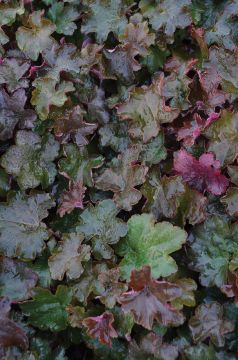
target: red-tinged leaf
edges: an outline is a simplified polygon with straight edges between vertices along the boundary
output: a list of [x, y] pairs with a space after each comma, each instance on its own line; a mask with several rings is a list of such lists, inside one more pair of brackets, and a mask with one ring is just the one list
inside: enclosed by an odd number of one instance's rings
[[70, 180], [69, 185], [69, 190], [64, 190], [64, 191], [61, 198], [61, 204], [58, 210], [60, 217], [62, 217], [66, 214], [70, 214], [75, 208], [78, 208], [83, 209], [83, 200], [86, 189], [81, 181], [75, 182]]
[[228, 274], [228, 283], [220, 288], [221, 290], [227, 297], [232, 298], [234, 297], [234, 301], [237, 306], [238, 302], [238, 272], [237, 270], [235, 271], [229, 271]]
[[14, 130], [17, 125], [21, 128], [25, 128], [29, 129], [33, 128], [36, 117], [36, 113], [31, 109], [25, 109], [24, 107], [27, 100], [27, 97], [24, 89], [19, 89], [14, 92], [11, 96], [2, 88], [0, 91], [0, 140], [3, 141], [10, 139], [13, 135]]
[[169, 101], [170, 108], [174, 110], [176, 109], [183, 110], [187, 110], [191, 104], [189, 100], [190, 86], [192, 79], [187, 75], [196, 63], [197, 61], [196, 59], [192, 59], [186, 62], [183, 61], [179, 58], [174, 57], [169, 59], [165, 65], [164, 68], [165, 71], [170, 73], [170, 75], [165, 77], [161, 74], [161, 93], [164, 97], [165, 100]]
[[106, 312], [102, 314], [102, 315], [94, 317], [89, 317], [84, 319], [82, 323], [87, 329], [87, 334], [91, 337], [97, 339], [103, 344], [111, 347], [112, 343], [111, 338], [115, 338], [118, 336], [117, 333], [113, 327], [112, 324], [114, 322], [114, 318], [113, 314], [109, 312]]
[[190, 30], [191, 36], [195, 39], [199, 46], [203, 57], [206, 58], [208, 57], [208, 47], [204, 39], [205, 30], [202, 28], [195, 28], [193, 25]]
[[184, 321], [183, 314], [170, 305], [170, 302], [182, 295], [182, 289], [176, 285], [166, 281], [157, 281], [151, 278], [151, 270], [149, 266], [145, 266], [140, 270], [132, 270], [129, 286], [132, 290], [121, 295], [119, 301], [122, 305], [122, 309], [125, 313], [132, 312], [136, 323], [139, 324], [148, 329], [152, 329], [154, 320], [157, 320], [161, 324], [165, 326], [176, 326], [181, 325]]
[[186, 148], [187, 147], [194, 145], [196, 139], [199, 137], [203, 130], [209, 126], [219, 118], [220, 114], [218, 113], [212, 112], [209, 117], [205, 120], [197, 113], [194, 114], [193, 119], [191, 122], [184, 122], [183, 127], [179, 129], [177, 135], [177, 139], [178, 141], [183, 140], [183, 144]]
[[216, 106], [221, 106], [226, 100], [228, 96], [220, 87], [222, 80], [216, 65], [213, 63], [213, 59], [211, 57], [214, 52], [210, 51], [210, 59], [204, 65], [203, 71], [198, 70], [198, 76], [202, 91], [202, 102], [199, 104], [201, 108], [208, 111], [208, 113], [213, 112]]
[[142, 194], [135, 187], [145, 182], [145, 177], [148, 171], [148, 167], [144, 165], [139, 163], [139, 157], [141, 150], [140, 146], [135, 145], [130, 147], [123, 153], [119, 155], [117, 159], [113, 159], [111, 163], [111, 167], [108, 168], [96, 179], [95, 186], [100, 189], [104, 191], [110, 191], [114, 192], [114, 199], [118, 207], [122, 208], [128, 211], [132, 210], [132, 206], [138, 203], [142, 196]]
[[189, 319], [189, 327], [192, 333], [193, 338], [195, 342], [199, 342], [209, 338], [216, 346], [220, 347], [224, 346], [225, 342], [224, 335], [234, 330], [234, 325], [230, 321], [223, 319], [223, 306], [216, 302], [212, 302], [208, 304], [202, 304], [197, 307], [195, 311], [195, 315]]
[[158, 135], [161, 124], [170, 123], [179, 115], [179, 109], [172, 109], [170, 106], [166, 106], [163, 91], [164, 77], [162, 73], [161, 75], [154, 78], [151, 85], [149, 86], [136, 87], [129, 95], [129, 99], [125, 102], [120, 104], [117, 108], [117, 112], [121, 119], [129, 121], [129, 135], [134, 139], [142, 139], [146, 143], [154, 137]]
[[9, 313], [11, 308], [11, 305], [9, 299], [5, 297], [1, 298], [0, 299], [0, 324], [1, 322], [0, 331], [0, 348], [3, 347], [16, 346], [21, 348], [25, 351], [27, 349], [29, 345], [28, 343], [28, 339], [25, 333], [21, 327], [17, 325], [14, 321], [8, 318]]
[[78, 105], [70, 109], [66, 109], [63, 114], [60, 110], [56, 111], [53, 117], [55, 121], [53, 126], [56, 137], [61, 143], [67, 143], [71, 139], [79, 146], [83, 146], [88, 144], [88, 140], [87, 140], [86, 136], [93, 134], [97, 128], [97, 124], [85, 122], [83, 118], [86, 112]]
[[214, 155], [211, 153], [205, 153], [199, 157], [199, 161], [195, 158], [185, 150], [181, 150], [175, 154], [174, 163], [174, 168], [177, 173], [182, 176], [183, 180], [191, 186], [201, 192], [208, 191], [215, 195], [219, 195], [223, 194], [226, 190], [229, 184], [229, 180], [225, 176], [221, 174], [220, 166], [220, 162], [214, 159]]
[[168, 344], [169, 343], [164, 343], [162, 337], [153, 332], [150, 332], [142, 338], [138, 345], [134, 339], [129, 345], [129, 349], [128, 353], [129, 357], [129, 360], [142, 360], [149, 359], [170, 360], [175, 360], [178, 356], [178, 350], [177, 346]]
[[119, 268], [113, 268], [105, 272], [100, 273], [98, 277], [99, 284], [98, 289], [99, 296], [97, 296], [98, 299], [109, 308], [113, 308], [115, 305], [117, 300], [121, 294], [127, 290], [127, 285], [121, 282], [119, 282], [120, 273]]

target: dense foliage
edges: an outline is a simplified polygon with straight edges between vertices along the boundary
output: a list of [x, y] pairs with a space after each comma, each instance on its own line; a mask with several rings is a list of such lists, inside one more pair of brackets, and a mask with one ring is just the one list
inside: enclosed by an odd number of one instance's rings
[[0, 359], [16, 360], [148, 360], [213, 360], [238, 359], [238, 54], [238, 0], [0, 0], [0, 309]]

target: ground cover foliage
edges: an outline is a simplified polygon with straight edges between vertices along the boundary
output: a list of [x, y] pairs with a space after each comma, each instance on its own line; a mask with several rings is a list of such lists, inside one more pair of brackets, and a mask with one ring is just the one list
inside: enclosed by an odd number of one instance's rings
[[238, 359], [238, 120], [238, 54], [237, 50], [238, 0], [64, 0], [1, 0], [0, 5], [0, 296], [0, 359], [35, 360], [92, 360], [145, 360], [149, 359], [170, 360], [228, 360]]

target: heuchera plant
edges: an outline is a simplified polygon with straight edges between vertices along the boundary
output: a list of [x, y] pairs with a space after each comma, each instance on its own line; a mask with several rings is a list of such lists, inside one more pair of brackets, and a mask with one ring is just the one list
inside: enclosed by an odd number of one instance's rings
[[238, 360], [238, 75], [238, 0], [0, 0], [0, 360], [216, 360]]

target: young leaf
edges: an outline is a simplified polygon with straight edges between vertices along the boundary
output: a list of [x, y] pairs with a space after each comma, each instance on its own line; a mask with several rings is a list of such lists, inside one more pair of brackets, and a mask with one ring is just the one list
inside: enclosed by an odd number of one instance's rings
[[53, 294], [47, 289], [39, 288], [35, 288], [33, 294], [33, 300], [25, 302], [21, 304], [21, 308], [23, 312], [28, 318], [29, 323], [38, 328], [44, 330], [50, 329], [49, 330], [57, 332], [63, 330], [67, 327], [68, 321], [68, 316], [66, 308], [69, 305], [72, 298], [72, 293], [70, 289], [65, 286], [62, 285], [58, 286], [55, 294]]
[[99, 340], [101, 343], [111, 347], [112, 345], [111, 338], [115, 338], [118, 336], [117, 333], [113, 327], [114, 318], [112, 314], [110, 312], [106, 312], [102, 314], [102, 315], [94, 317], [89, 317], [84, 319], [82, 323], [87, 329], [87, 334], [92, 337]]
[[90, 258], [90, 246], [82, 244], [84, 238], [80, 233], [79, 235], [72, 233], [68, 234], [70, 235], [65, 235], [62, 240], [58, 244], [57, 248], [53, 252], [51, 256], [48, 261], [50, 271], [52, 279], [57, 280], [62, 280], [65, 274], [68, 279], [73, 280], [80, 277], [84, 270], [82, 262], [87, 262]]
[[185, 150], [181, 150], [175, 154], [174, 161], [174, 168], [177, 173], [182, 176], [183, 180], [189, 184], [192, 187], [201, 192], [208, 191], [215, 195], [219, 195], [223, 194], [226, 190], [229, 184], [229, 180], [223, 175], [221, 173], [219, 160], [215, 160], [213, 153], [205, 153], [200, 156], [199, 161], [195, 158]]
[[60, 206], [57, 211], [60, 217], [62, 217], [66, 214], [70, 214], [75, 208], [78, 208], [83, 209], [83, 202], [84, 194], [87, 188], [83, 186], [82, 182], [78, 182], [70, 181], [69, 186], [69, 190], [64, 190], [64, 192], [62, 193]]
[[81, 220], [80, 224], [76, 228], [77, 233], [84, 233], [87, 240], [91, 240], [93, 247], [93, 252], [94, 256], [98, 259], [104, 258], [105, 259], [110, 259], [113, 255], [113, 251], [110, 245], [118, 242], [120, 238], [126, 235], [127, 231], [127, 225], [123, 221], [116, 217], [119, 211], [113, 201], [109, 199], [100, 202], [94, 207], [90, 206], [86, 209], [83, 212], [80, 216]]
[[198, 113], [194, 113], [192, 121], [188, 122], [188, 121], [184, 122], [182, 127], [178, 130], [177, 137], [177, 141], [183, 140], [183, 144], [185, 147], [189, 147], [193, 145], [198, 137], [201, 135], [202, 131], [203, 131], [220, 117], [220, 114], [213, 112], [209, 115], [208, 120], [204, 120]]
[[34, 259], [36, 255], [40, 254], [45, 246], [44, 240], [48, 239], [49, 235], [45, 224], [41, 221], [48, 216], [48, 211], [54, 204], [49, 195], [49, 194], [44, 193], [27, 196], [21, 193], [17, 193], [14, 197], [10, 198], [8, 203], [0, 203], [0, 252], [6, 256], [27, 259]]
[[176, 326], [180, 325], [184, 322], [184, 318], [182, 314], [172, 306], [170, 304], [171, 301], [182, 295], [182, 291], [180, 287], [169, 282], [165, 281], [157, 281], [151, 278], [151, 271], [149, 266], [145, 266], [140, 270], [132, 270], [129, 286], [132, 290], [121, 295], [119, 301], [122, 305], [122, 309], [125, 313], [132, 312], [136, 323], [139, 324], [148, 329], [152, 329], [154, 320], [156, 320], [163, 325], [168, 326]]
[[128, 233], [125, 239], [120, 242], [117, 248], [117, 253], [123, 258], [120, 264], [121, 275], [123, 279], [128, 279], [130, 274], [133, 269], [138, 269], [145, 265], [149, 265], [151, 268], [152, 276], [158, 278], [161, 276], [167, 276], [177, 271], [177, 266], [175, 260], [170, 255], [171, 253], [180, 249], [183, 243], [185, 243], [187, 235], [185, 231], [178, 227], [168, 222], [155, 223], [155, 220], [151, 214], [143, 214], [141, 215], [133, 215], [128, 221]]

